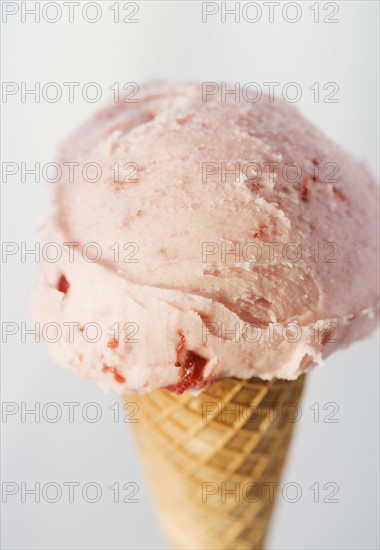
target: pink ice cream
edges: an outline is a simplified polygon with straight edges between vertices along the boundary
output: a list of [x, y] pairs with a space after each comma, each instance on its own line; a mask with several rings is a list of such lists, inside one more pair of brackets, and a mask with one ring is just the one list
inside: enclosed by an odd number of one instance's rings
[[[369, 334], [378, 321], [378, 188], [365, 167], [337, 147], [290, 105], [282, 101], [222, 102], [216, 93], [203, 102], [201, 85], [154, 84], [140, 88], [137, 103], [116, 103], [104, 108], [62, 146], [60, 163], [80, 162], [73, 182], [64, 181], [55, 188], [55, 216], [47, 230], [50, 241], [78, 243], [57, 263], [45, 263], [35, 304], [35, 317], [43, 326], [54, 321], [62, 327], [62, 338], [48, 345], [55, 361], [120, 393], [166, 387], [179, 393], [185, 390], [198, 391], [220, 376], [294, 379], [335, 350]], [[102, 254], [98, 261], [87, 261], [93, 253]]]

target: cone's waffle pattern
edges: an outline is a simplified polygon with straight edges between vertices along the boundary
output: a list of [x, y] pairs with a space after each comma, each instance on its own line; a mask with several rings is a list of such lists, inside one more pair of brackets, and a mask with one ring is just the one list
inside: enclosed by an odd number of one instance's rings
[[295, 381], [272, 380], [264, 381], [259, 379], [241, 380], [231, 378], [219, 379], [197, 397], [186, 394], [179, 396], [164, 390], [157, 390], [149, 394], [125, 396], [125, 401], [138, 403], [138, 421], [133, 427], [156, 502], [157, 510], [172, 548], [188, 550], [233, 550], [262, 548], [273, 506], [274, 497], [276, 493], [292, 432], [299, 413], [298, 405], [304, 382], [304, 376]]

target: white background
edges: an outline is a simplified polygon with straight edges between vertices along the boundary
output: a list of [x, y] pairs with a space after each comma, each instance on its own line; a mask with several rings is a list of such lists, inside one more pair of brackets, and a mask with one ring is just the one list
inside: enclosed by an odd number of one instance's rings
[[[285, 21], [277, 7], [274, 24], [269, 23], [266, 7], [258, 23], [235, 22], [232, 15], [222, 24], [220, 12], [202, 23], [202, 2], [157, 2], [139, 2], [138, 24], [114, 23], [111, 2], [98, 2], [103, 14], [98, 23], [85, 22], [78, 7], [74, 23], [67, 23], [67, 9], [58, 23], [21, 21], [22, 2], [16, 4], [21, 10], [2, 26], [2, 81], [27, 82], [99, 82], [104, 88], [103, 100], [108, 97], [107, 88], [115, 82], [140, 82], [153, 78], [206, 81], [299, 83], [304, 93], [298, 107], [340, 145], [365, 161], [376, 174], [378, 162], [378, 2], [338, 2], [338, 24], [314, 23], [310, 2], [301, 2], [302, 18], [294, 24]], [[95, 385], [53, 365], [44, 346], [29, 336], [24, 344], [16, 334], [3, 346], [2, 400], [32, 407], [35, 402], [80, 402], [74, 424], [67, 421], [67, 412], [59, 423], [35, 422], [30, 415], [24, 424], [19, 414], [2, 419], [2, 481], [19, 483], [80, 482], [97, 481], [104, 491], [99, 503], [89, 504], [79, 496], [70, 504], [64, 495], [59, 503], [34, 503], [31, 497], [23, 504], [18, 493], [2, 506], [2, 548], [7, 549], [151, 549], [166, 548], [156, 520], [131, 436], [125, 424], [114, 422], [110, 407], [118, 398], [103, 394]], [[302, 498], [293, 505], [280, 498], [268, 543], [269, 549], [378, 549], [378, 339], [374, 336], [336, 354], [309, 376], [301, 419], [283, 482], [295, 481], [302, 489]], [[57, 103], [25, 101], [17, 93], [2, 104], [2, 160], [31, 163], [52, 161], [58, 143], [103, 102], [92, 104], [77, 96], [73, 104], [66, 97]], [[40, 239], [36, 227], [49, 208], [49, 185], [15, 177], [2, 185], [3, 211], [3, 240], [32, 243]], [[37, 265], [31, 256], [25, 264], [16, 255], [3, 265], [3, 321], [29, 322], [29, 300], [36, 282]], [[140, 485], [139, 503], [113, 503], [109, 485], [134, 481]], [[309, 85], [334, 81], [339, 84], [338, 103], [315, 103]], [[338, 504], [314, 503], [309, 486], [316, 482], [321, 484], [321, 500], [327, 495], [322, 486], [330, 481], [339, 484]], [[320, 403], [322, 421], [325, 416], [324, 403], [338, 403], [337, 423], [314, 422], [310, 405]], [[80, 411], [87, 402], [98, 402], [103, 416], [97, 424], [83, 421]], [[321, 20], [327, 15], [325, 3], [320, 2]]]

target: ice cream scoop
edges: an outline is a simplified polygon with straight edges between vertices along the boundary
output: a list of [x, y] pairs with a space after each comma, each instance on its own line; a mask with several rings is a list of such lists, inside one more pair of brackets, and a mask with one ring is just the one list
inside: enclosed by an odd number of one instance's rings
[[62, 328], [62, 336], [48, 346], [55, 361], [120, 393], [149, 391], [165, 387], [175, 392], [200, 391], [218, 377], [295, 379], [336, 349], [370, 333], [378, 321], [378, 187], [365, 167], [330, 141], [293, 106], [281, 100], [261, 99], [255, 103], [202, 95], [202, 85], [154, 83], [141, 87], [137, 103], [112, 103], [99, 112], [62, 146], [59, 159], [61, 165], [76, 167], [75, 177], [57, 183], [54, 192], [54, 215], [46, 232], [66, 250], [58, 262], [43, 265], [39, 290], [35, 300], [34, 317], [44, 326], [53, 321]]

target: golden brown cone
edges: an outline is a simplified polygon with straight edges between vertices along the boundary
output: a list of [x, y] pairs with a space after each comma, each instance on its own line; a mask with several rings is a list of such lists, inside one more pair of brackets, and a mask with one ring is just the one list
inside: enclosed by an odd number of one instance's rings
[[299, 412], [299, 405], [305, 376], [295, 381], [272, 380], [267, 382], [256, 378], [245, 380], [230, 378], [217, 380], [197, 397], [188, 394], [176, 395], [165, 390], [157, 390], [148, 394], [125, 396], [125, 401], [138, 403], [138, 421], [133, 428], [161, 521], [172, 550], [243, 550], [262, 549], [273, 509], [273, 503], [293, 431]]

